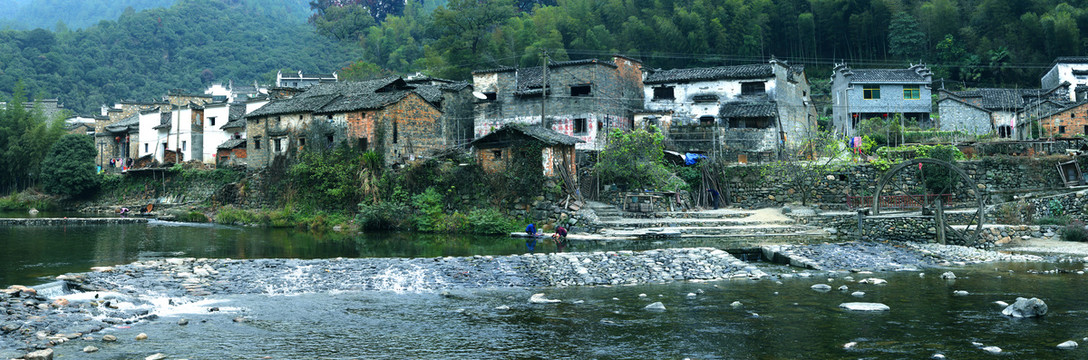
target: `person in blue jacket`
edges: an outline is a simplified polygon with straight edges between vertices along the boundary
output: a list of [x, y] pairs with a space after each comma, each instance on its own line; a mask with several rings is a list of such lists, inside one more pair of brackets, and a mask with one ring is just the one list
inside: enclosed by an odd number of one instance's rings
[[534, 224], [530, 223], [525, 230], [528, 235], [528, 237], [526, 241], [526, 245], [529, 253], [533, 253], [534, 251], [537, 240], [536, 235], [537, 231]]

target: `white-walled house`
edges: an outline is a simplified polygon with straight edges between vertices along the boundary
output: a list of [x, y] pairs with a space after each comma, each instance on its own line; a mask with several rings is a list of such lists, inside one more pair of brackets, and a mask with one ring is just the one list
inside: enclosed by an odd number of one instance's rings
[[214, 165], [216, 162], [216, 155], [218, 146], [231, 139], [233, 132], [228, 132], [221, 128], [230, 121], [230, 114], [231, 106], [226, 103], [211, 103], [204, 106], [204, 110], [202, 160], [205, 164]]
[[204, 141], [203, 136], [204, 110], [203, 106], [192, 104], [183, 106], [175, 106], [165, 105], [159, 108], [141, 112], [139, 119], [139, 129], [140, 135], [139, 156], [152, 155], [156, 161], [163, 162], [167, 160], [177, 161], [165, 155], [167, 151], [177, 152], [181, 154], [181, 161], [197, 160], [202, 162], [204, 158]]
[[1062, 94], [1063, 100], [1071, 102], [1078, 102], [1088, 100], [1088, 57], [1058, 57], [1051, 65], [1048, 71], [1041, 79], [1041, 84], [1043, 89], [1053, 89], [1068, 82], [1069, 85], [1066, 93]]

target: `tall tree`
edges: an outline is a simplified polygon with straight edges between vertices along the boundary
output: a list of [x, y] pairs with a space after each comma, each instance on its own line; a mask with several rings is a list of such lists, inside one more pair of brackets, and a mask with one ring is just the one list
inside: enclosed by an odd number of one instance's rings
[[895, 14], [889, 27], [888, 37], [889, 49], [889, 53], [898, 58], [916, 61], [923, 59], [925, 44], [925, 34], [919, 30], [917, 22], [912, 16], [904, 12]]

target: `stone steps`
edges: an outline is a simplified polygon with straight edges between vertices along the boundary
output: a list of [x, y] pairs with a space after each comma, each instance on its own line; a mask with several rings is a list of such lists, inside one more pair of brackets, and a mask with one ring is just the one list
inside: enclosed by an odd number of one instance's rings
[[664, 218], [660, 219], [634, 219], [602, 220], [600, 225], [607, 228], [653, 228], [666, 227], [670, 228], [681, 227], [717, 227], [740, 226], [763, 225], [791, 225], [796, 223], [791, 220], [758, 220], [754, 219], [750, 220], [744, 219], [685, 219]]

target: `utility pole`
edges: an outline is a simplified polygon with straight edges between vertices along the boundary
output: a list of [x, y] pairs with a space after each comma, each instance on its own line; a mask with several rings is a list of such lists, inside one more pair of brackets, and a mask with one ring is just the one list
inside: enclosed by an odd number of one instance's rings
[[545, 128], [549, 128], [549, 125], [546, 120], [545, 114], [545, 106], [547, 97], [548, 75], [548, 65], [549, 61], [548, 54], [546, 49], [542, 49], [543, 57], [543, 73], [542, 82], [541, 111], [541, 126]]

